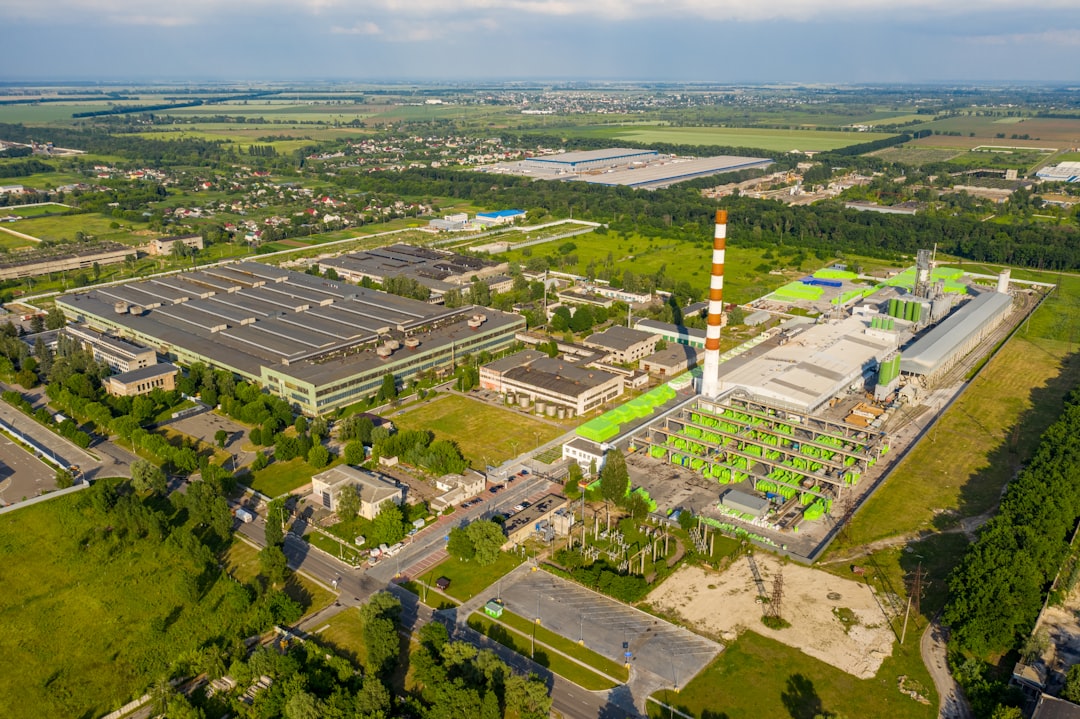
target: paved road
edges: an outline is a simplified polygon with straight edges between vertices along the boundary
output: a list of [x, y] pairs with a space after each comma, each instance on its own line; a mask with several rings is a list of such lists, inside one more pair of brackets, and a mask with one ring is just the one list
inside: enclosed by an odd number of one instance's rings
[[971, 719], [973, 715], [971, 708], [963, 692], [948, 670], [946, 642], [947, 638], [944, 628], [935, 620], [925, 630], [920, 641], [920, 648], [922, 659], [932, 677], [939, 696], [939, 719]]
[[43, 492], [55, 489], [55, 469], [36, 457], [31, 453], [11, 440], [6, 436], [0, 435], [0, 505], [10, 504], [35, 497]]
[[[374, 569], [383, 569], [378, 575], [373, 571], [352, 568], [336, 559], [314, 549], [295, 535], [287, 534], [284, 549], [290, 567], [303, 572], [330, 589], [337, 579], [338, 602], [303, 622], [300, 628], [306, 631], [314, 631], [333, 615], [351, 606], [363, 603], [374, 593], [384, 589], [394, 592], [403, 603], [402, 626], [411, 632], [433, 619], [436, 613], [421, 603], [416, 596], [389, 581], [394, 573], [394, 562], [385, 562]], [[553, 708], [566, 719], [627, 719], [638, 716], [629, 692], [625, 687], [618, 687], [608, 692], [591, 692], [557, 676], [523, 656], [490, 640], [471, 629], [457, 624], [455, 610], [439, 613], [439, 620], [447, 625], [453, 639], [469, 642], [480, 648], [491, 649], [510, 666], [523, 673], [534, 673], [544, 678], [553, 697]], [[517, 486], [501, 493], [497, 506], [510, 506], [534, 491], [544, 482], [537, 479], [530, 482], [520, 481]], [[443, 532], [436, 532], [411, 546], [411, 562], [419, 561], [424, 553], [436, 551], [442, 547]], [[239, 524], [238, 531], [258, 546], [265, 546], [265, 519], [259, 517], [253, 522]], [[474, 508], [475, 512], [462, 513], [463, 517], [475, 518], [493, 510], [492, 502]]]

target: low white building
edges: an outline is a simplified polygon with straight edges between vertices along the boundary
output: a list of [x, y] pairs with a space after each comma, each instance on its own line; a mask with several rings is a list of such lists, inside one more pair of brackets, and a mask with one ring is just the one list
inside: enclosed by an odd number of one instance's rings
[[356, 491], [360, 498], [360, 508], [359, 515], [369, 520], [375, 517], [383, 503], [387, 501], [400, 505], [404, 502], [405, 489], [395, 481], [383, 475], [341, 464], [312, 477], [312, 498], [326, 509], [336, 512], [341, 493], [345, 491]]
[[597, 473], [602, 469], [606, 452], [606, 446], [581, 437], [576, 438], [562, 445], [562, 458], [571, 460], [577, 463], [587, 476], [593, 467]]
[[434, 480], [435, 487], [443, 493], [430, 502], [431, 511], [437, 512], [451, 506], [455, 506], [482, 493], [486, 485], [486, 479], [484, 475], [473, 470], [466, 470], [465, 474], [449, 474]]

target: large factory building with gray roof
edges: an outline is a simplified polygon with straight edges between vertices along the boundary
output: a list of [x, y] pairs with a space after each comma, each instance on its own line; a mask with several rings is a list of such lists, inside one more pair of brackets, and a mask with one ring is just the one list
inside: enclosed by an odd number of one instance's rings
[[249, 379], [288, 400], [307, 415], [323, 414], [366, 398], [377, 392], [385, 375], [392, 372], [399, 382], [407, 381], [424, 371], [450, 369], [463, 354], [506, 349], [525, 325], [523, 317], [479, 307], [450, 309], [256, 262], [238, 263], [73, 293], [59, 297], [56, 303], [69, 319], [146, 344], [167, 357], [185, 364], [202, 362]]

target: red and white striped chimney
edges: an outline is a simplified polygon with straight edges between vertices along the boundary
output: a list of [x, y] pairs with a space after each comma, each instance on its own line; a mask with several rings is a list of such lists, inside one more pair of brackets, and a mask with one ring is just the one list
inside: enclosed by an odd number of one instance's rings
[[705, 397], [716, 397], [720, 391], [719, 373], [720, 353], [720, 337], [723, 318], [723, 286], [726, 239], [727, 210], [716, 210], [715, 226], [706, 333], [705, 351], [701, 392]]

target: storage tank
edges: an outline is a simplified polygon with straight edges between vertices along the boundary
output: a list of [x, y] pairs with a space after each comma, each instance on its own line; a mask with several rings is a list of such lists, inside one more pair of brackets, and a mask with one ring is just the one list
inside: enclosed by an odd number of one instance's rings
[[535, 403], [535, 410], [537, 414], [543, 414], [547, 405], [546, 401], [538, 400]]
[[526, 395], [522, 395], [518, 397], [518, 403], [519, 407], [524, 408], [528, 408], [530, 404], [530, 397]]
[[549, 417], [555, 417], [557, 408], [554, 404], [547, 404], [545, 410], [545, 414]]
[[1005, 269], [998, 275], [997, 292], [1003, 294], [1008, 294], [1009, 290], [1010, 277], [1011, 273], [1011, 269]]

